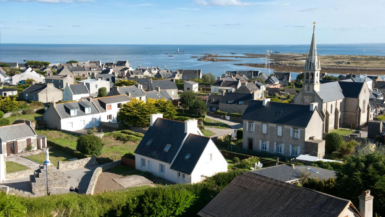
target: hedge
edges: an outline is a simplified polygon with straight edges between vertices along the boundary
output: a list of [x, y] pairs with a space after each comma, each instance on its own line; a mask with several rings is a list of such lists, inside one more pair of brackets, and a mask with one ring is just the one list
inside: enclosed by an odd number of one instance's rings
[[231, 113], [230, 116], [233, 117], [239, 118], [242, 117], [242, 114], [236, 113]]
[[222, 110], [218, 110], [214, 113], [221, 115], [227, 115], [227, 112], [221, 111]]
[[68, 147], [64, 147], [52, 141], [47, 140], [47, 145], [54, 148], [55, 149], [57, 149], [75, 157], [79, 159], [85, 158], [88, 157], [84, 154], [80, 152], [75, 150]]

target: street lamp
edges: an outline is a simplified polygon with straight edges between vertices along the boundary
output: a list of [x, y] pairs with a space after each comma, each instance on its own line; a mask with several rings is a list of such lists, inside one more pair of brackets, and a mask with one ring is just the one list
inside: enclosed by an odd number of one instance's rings
[[46, 159], [43, 164], [46, 166], [46, 177], [47, 191], [47, 195], [49, 195], [49, 190], [48, 175], [48, 166], [50, 165], [49, 154], [49, 148], [46, 148]]

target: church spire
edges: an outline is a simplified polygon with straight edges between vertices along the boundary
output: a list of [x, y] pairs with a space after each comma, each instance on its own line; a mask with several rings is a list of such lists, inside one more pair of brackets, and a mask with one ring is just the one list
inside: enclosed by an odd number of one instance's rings
[[306, 59], [305, 71], [313, 71], [317, 70], [317, 71], [321, 70], [320, 61], [318, 57], [317, 51], [316, 40], [315, 31], [315, 27], [316, 23], [314, 21], [313, 26], [313, 32], [311, 44], [307, 60]]

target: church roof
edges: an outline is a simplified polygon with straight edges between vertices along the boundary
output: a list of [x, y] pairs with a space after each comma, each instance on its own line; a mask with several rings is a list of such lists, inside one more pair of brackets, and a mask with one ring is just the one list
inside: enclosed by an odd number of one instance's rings
[[324, 101], [322, 102], [330, 102], [345, 98], [343, 93], [340, 84], [339, 86], [339, 82], [329, 82], [327, 83], [320, 84], [320, 91], [317, 92], [318, 96]]
[[307, 60], [306, 61], [305, 67], [305, 71], [314, 70], [321, 70], [320, 60], [318, 56], [316, 43], [315, 28], [315, 24], [314, 22], [313, 34], [310, 48]]
[[339, 82], [339, 84], [342, 90], [345, 97], [348, 98], [358, 98], [364, 84], [365, 83], [359, 82]]

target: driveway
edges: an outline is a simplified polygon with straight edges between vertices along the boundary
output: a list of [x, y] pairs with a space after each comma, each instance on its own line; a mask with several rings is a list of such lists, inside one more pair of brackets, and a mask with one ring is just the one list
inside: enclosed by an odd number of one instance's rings
[[226, 120], [218, 118], [208, 115], [206, 115], [208, 118], [218, 121], [222, 122], [229, 125], [232, 129], [241, 129], [243, 127], [241, 123], [229, 121], [230, 120]]
[[204, 128], [213, 132], [215, 134], [210, 137], [217, 137], [219, 136], [233, 134], [235, 129], [236, 130], [240, 129], [243, 127], [241, 123], [235, 122], [230, 121], [218, 118], [208, 115], [207, 116], [207, 117], [213, 120], [221, 122], [226, 124], [230, 126], [231, 128], [232, 129], [224, 128], [206, 127]]

